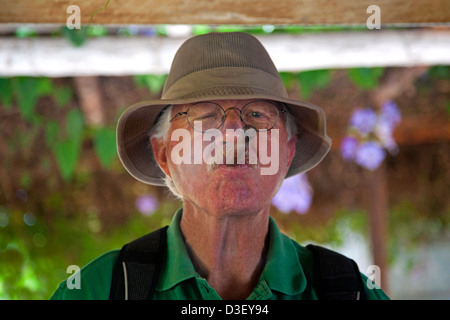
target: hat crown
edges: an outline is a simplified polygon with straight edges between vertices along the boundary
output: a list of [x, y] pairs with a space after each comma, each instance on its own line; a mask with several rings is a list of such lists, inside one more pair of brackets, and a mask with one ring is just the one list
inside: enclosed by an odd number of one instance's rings
[[179, 80], [193, 73], [210, 69], [225, 68], [250, 68], [266, 72], [276, 77], [281, 81], [279, 74], [271, 58], [263, 46], [257, 38], [247, 33], [234, 32], [228, 33], [211, 33], [198, 36], [191, 38], [184, 42], [177, 52], [175, 56], [163, 90], [162, 96]]

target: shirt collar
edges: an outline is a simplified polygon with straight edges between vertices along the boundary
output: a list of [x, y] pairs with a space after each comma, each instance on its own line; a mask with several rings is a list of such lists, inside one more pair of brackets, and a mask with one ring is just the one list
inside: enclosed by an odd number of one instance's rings
[[293, 295], [301, 293], [305, 290], [307, 283], [306, 277], [299, 259], [298, 253], [293, 240], [281, 233], [274, 219], [270, 216], [269, 221], [269, 248], [266, 265], [261, 276], [261, 280], [265, 280], [271, 289], [278, 291], [287, 295]]
[[162, 291], [167, 290], [179, 283], [190, 278], [199, 276], [192, 264], [185, 245], [180, 227], [180, 222], [182, 214], [182, 208], [180, 208], [175, 214], [167, 230], [167, 252], [165, 265], [161, 280], [157, 286], [157, 290]]
[[[263, 271], [259, 282], [265, 281], [270, 289], [278, 291], [287, 295], [292, 295], [300, 293], [304, 291], [306, 287], [306, 278], [299, 260], [296, 248], [292, 240], [281, 233], [274, 219], [270, 216], [269, 221], [269, 247], [266, 265]], [[182, 214], [182, 207], [175, 214], [167, 231], [167, 256], [165, 265], [161, 280], [156, 290], [162, 291], [170, 289], [177, 284], [190, 278], [199, 277], [199, 275], [195, 270], [189, 256], [185, 245], [180, 227], [180, 222]]]

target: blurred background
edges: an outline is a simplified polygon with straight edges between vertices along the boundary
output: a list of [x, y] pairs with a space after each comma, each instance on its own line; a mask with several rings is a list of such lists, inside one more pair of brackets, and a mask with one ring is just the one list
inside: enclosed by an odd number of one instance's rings
[[[181, 43], [191, 36], [209, 32], [243, 31], [257, 35], [272, 56], [290, 96], [322, 106], [326, 114], [328, 135], [334, 140], [331, 151], [320, 165], [305, 174], [287, 180], [273, 201], [272, 214], [283, 231], [301, 244], [317, 243], [339, 251], [357, 261], [362, 273], [372, 277], [371, 265], [380, 266], [379, 285], [394, 299], [450, 299], [450, 231], [450, 29], [448, 25], [386, 25], [380, 30], [369, 30], [367, 25], [243, 24], [135, 24], [112, 25], [91, 23], [72, 30], [63, 24], [33, 23], [15, 23], [0, 23], [0, 299], [48, 299], [62, 280], [68, 279], [67, 266], [74, 265], [83, 266], [95, 258], [159, 227], [169, 224], [173, 214], [181, 205], [165, 188], [145, 185], [133, 179], [122, 167], [116, 153], [115, 125], [120, 114], [130, 105], [141, 100], [159, 97], [174, 54]], [[63, 20], [71, 15], [62, 12]]]

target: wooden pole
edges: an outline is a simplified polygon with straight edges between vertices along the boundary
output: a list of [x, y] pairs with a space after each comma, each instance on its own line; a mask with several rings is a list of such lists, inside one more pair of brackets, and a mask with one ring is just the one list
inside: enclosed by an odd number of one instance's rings
[[387, 260], [388, 251], [387, 250], [387, 240], [388, 236], [387, 232], [388, 226], [388, 196], [387, 173], [385, 161], [369, 176], [371, 177], [369, 187], [370, 193], [369, 208], [368, 212], [369, 214], [370, 232], [372, 252], [375, 265], [379, 267], [380, 273], [379, 277], [380, 281], [379, 285], [387, 294], [389, 290], [389, 281], [388, 276], [389, 270]]
[[81, 109], [82, 109], [85, 116], [86, 121], [88, 124], [99, 125], [99, 126], [104, 125], [105, 119], [101, 94], [101, 90], [99, 82], [99, 78], [94, 76], [89, 76], [87, 77], [74, 77], [74, 82]]

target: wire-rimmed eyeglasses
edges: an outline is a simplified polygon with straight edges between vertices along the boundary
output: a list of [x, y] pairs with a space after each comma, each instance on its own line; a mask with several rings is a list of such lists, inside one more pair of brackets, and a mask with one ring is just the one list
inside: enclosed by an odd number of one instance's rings
[[171, 122], [179, 116], [186, 115], [188, 123], [194, 130], [199, 131], [194, 127], [194, 123], [201, 122], [201, 133], [211, 129], [219, 129], [226, 120], [227, 112], [232, 109], [237, 109], [240, 113], [240, 119], [246, 127], [254, 128], [257, 131], [270, 130], [275, 126], [281, 113], [286, 113], [286, 110], [280, 109], [272, 103], [267, 101], [258, 100], [256, 101], [252, 101], [246, 104], [240, 110], [236, 107], [232, 107], [225, 110], [220, 104], [213, 102], [198, 102], [189, 107], [187, 111], [178, 113], [169, 121]]

